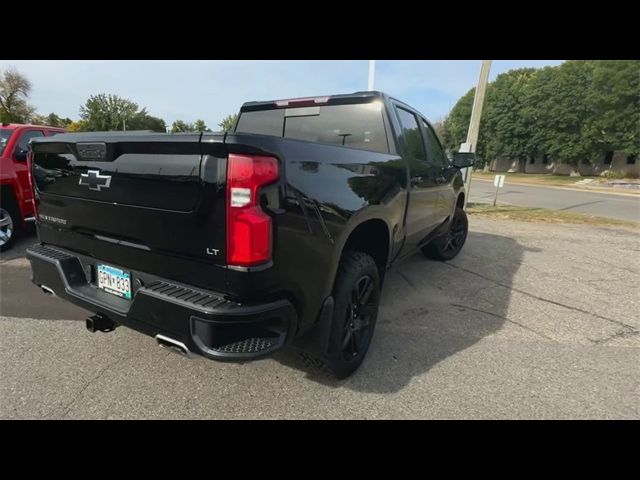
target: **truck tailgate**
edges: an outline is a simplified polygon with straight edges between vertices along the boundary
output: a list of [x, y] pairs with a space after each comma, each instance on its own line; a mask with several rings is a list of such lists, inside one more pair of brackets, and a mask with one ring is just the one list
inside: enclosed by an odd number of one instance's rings
[[40, 241], [75, 250], [105, 262], [124, 263], [127, 267], [207, 288], [224, 290], [226, 245], [225, 218], [225, 191], [226, 156], [223, 134], [208, 137], [207, 154], [203, 155], [201, 149], [201, 134], [109, 133], [66, 134], [43, 138], [33, 142], [33, 179], [37, 189]]

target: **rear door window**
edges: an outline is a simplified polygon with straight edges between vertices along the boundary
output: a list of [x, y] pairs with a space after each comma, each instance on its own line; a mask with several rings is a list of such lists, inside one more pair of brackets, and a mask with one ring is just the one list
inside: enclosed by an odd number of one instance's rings
[[428, 123], [422, 119], [422, 123], [426, 133], [426, 144], [429, 161], [435, 165], [443, 168], [448, 166], [449, 162], [436, 134]]
[[397, 112], [400, 124], [402, 128], [402, 135], [404, 142], [406, 158], [411, 162], [417, 160], [423, 162], [427, 161], [424, 145], [418, 122], [414, 114], [400, 107], [396, 107]]

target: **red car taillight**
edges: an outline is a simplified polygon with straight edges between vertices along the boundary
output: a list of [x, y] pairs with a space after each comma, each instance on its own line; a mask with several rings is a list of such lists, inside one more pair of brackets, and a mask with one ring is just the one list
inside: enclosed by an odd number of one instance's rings
[[259, 193], [260, 188], [277, 180], [279, 175], [278, 160], [273, 157], [235, 154], [230, 154], [228, 159], [227, 178], [227, 263], [231, 265], [244, 266], [251, 266], [267, 262], [271, 259], [272, 249], [272, 218], [264, 212], [260, 206]]

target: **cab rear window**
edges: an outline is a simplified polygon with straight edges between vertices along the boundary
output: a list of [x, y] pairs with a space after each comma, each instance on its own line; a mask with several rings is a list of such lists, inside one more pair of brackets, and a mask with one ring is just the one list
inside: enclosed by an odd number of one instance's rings
[[389, 147], [383, 119], [382, 103], [376, 101], [372, 103], [318, 106], [242, 112], [235, 132], [262, 134], [287, 138], [339, 145], [366, 150], [388, 153]]

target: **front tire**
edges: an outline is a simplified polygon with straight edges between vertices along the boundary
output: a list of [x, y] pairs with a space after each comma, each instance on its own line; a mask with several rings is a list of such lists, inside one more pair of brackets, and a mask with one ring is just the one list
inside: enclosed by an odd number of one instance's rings
[[456, 207], [453, 219], [451, 221], [448, 232], [446, 234], [436, 238], [421, 249], [425, 256], [432, 259], [443, 261], [451, 260], [460, 252], [466, 240], [468, 232], [468, 219], [465, 211], [460, 207]]

